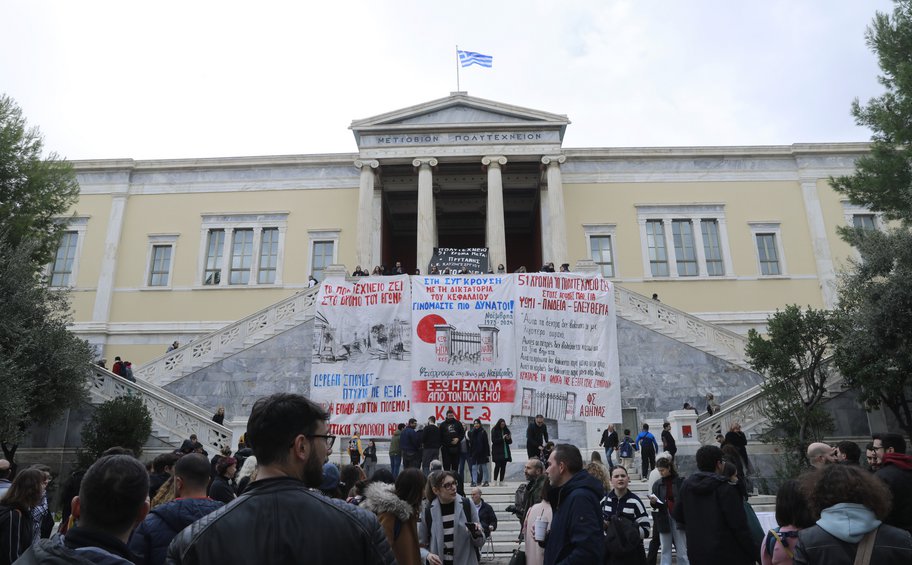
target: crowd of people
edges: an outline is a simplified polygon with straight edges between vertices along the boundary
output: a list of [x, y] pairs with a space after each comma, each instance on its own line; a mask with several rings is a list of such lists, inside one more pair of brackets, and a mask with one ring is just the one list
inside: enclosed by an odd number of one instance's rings
[[[499, 453], [509, 461], [512, 436], [505, 420], [497, 421], [489, 434], [477, 419], [467, 431], [451, 411], [441, 423], [432, 419], [419, 431], [413, 419], [394, 436], [402, 467], [376, 467], [365, 464], [372, 446], [370, 439], [356, 460], [340, 467], [327, 461], [337, 438], [328, 433], [329, 414], [306, 397], [282, 392], [256, 401], [237, 452], [224, 450], [209, 459], [198, 439], [191, 436], [178, 451], [158, 456], [149, 469], [124, 448], [112, 448], [82, 473], [74, 474], [62, 496], [70, 512], [55, 535], [49, 537], [46, 489], [51, 476], [48, 468], [30, 467], [12, 477], [13, 465], [0, 459], [0, 563], [180, 564], [253, 562], [284, 563], [398, 563], [408, 565], [477, 565], [486, 539], [498, 528], [497, 515], [483, 497], [488, 459]], [[526, 429], [525, 478], [508, 510], [520, 520], [520, 542], [526, 564], [655, 564], [661, 548], [661, 565], [680, 564], [773, 564], [912, 563], [912, 463], [903, 436], [885, 433], [871, 438], [867, 469], [859, 465], [860, 449], [845, 445], [812, 444], [808, 449], [809, 471], [780, 485], [776, 500], [777, 528], [763, 533], [740, 484], [749, 465], [737, 428], [724, 446], [706, 445], [695, 453], [697, 472], [685, 477], [678, 473], [673, 436], [662, 433], [662, 448], [646, 426], [634, 440], [627, 429], [622, 440], [612, 425], [603, 437], [606, 463], [597, 451], [588, 463], [574, 444], [550, 442], [543, 418], [537, 416]], [[647, 454], [648, 497], [640, 498], [631, 487], [624, 456], [624, 444]], [[460, 463], [462, 452], [470, 466], [468, 495]], [[495, 466], [494, 482], [503, 481], [502, 466]]]

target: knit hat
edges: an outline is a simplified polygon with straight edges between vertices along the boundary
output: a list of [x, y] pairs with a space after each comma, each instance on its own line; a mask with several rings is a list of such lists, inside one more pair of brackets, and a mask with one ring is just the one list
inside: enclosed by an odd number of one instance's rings
[[332, 463], [326, 463], [323, 467], [323, 478], [319, 489], [324, 492], [334, 491], [338, 486], [340, 481], [340, 472], [338, 467]]

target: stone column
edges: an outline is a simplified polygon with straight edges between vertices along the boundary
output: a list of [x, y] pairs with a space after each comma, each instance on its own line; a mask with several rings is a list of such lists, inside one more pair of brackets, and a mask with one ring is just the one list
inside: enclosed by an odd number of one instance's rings
[[832, 309], [836, 302], [836, 277], [834, 265], [831, 255], [823, 213], [817, 186], [817, 177], [800, 179], [808, 226], [817, 269], [817, 276], [825, 308]]
[[496, 271], [498, 264], [504, 264], [507, 268], [506, 261], [505, 222], [503, 197], [502, 166], [507, 163], [507, 158], [503, 156], [487, 156], [482, 159], [482, 164], [487, 167], [487, 201], [486, 224], [486, 242], [489, 252], [489, 268]]
[[[562, 155], [554, 155], [552, 156], [543, 156], [541, 162], [548, 167], [546, 174], [548, 189], [548, 204], [550, 220], [551, 251], [550, 260], [557, 264], [569, 261], [567, 247], [566, 224], [562, 183], [560, 165], [566, 161], [566, 157]], [[546, 243], [542, 242], [544, 248]]]
[[418, 208], [417, 231], [417, 268], [421, 269], [421, 273], [427, 273], [428, 268], [436, 241], [436, 213], [434, 204], [432, 167], [437, 166], [438, 162], [436, 158], [415, 158], [412, 165], [418, 169]]
[[374, 169], [379, 168], [379, 160], [359, 160], [354, 161], [354, 166], [360, 170], [359, 203], [357, 223], [358, 227], [357, 248], [357, 261], [360, 266], [370, 272], [372, 265], [374, 241], [378, 230], [374, 224], [373, 203], [374, 198], [375, 178]]

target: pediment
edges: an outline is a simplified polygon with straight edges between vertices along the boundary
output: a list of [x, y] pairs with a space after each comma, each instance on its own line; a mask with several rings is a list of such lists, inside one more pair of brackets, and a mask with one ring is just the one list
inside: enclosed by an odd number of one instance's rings
[[482, 125], [508, 126], [512, 125], [565, 128], [569, 121], [566, 115], [560, 115], [473, 97], [458, 91], [444, 98], [364, 119], [353, 121], [350, 128], [356, 132], [363, 131], [374, 131], [386, 129], [400, 129], [404, 127], [432, 128], [437, 127], [449, 128], [462, 126], [475, 127]]

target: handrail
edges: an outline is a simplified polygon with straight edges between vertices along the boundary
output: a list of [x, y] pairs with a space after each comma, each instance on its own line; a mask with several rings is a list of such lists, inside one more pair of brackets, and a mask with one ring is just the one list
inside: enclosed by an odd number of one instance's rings
[[234, 352], [237, 345], [242, 344], [249, 338], [267, 331], [289, 318], [312, 309], [316, 302], [318, 287], [313, 287], [290, 296], [246, 317], [191, 342], [145, 364], [134, 371], [134, 375], [139, 379], [155, 385], [162, 386], [176, 380], [208, 362], [220, 359], [225, 351]]
[[664, 329], [671, 333], [688, 336], [695, 342], [714, 350], [716, 355], [722, 354], [723, 358], [740, 366], [747, 367], [745, 350], [748, 340], [740, 334], [705, 321], [688, 313], [652, 299], [623, 287], [615, 285], [615, 299], [618, 315], [634, 322], [648, 321], [654, 329]]
[[232, 434], [230, 429], [211, 420], [211, 416], [206, 410], [156, 386], [140, 381], [130, 381], [92, 363], [90, 374], [89, 390], [95, 397], [106, 401], [124, 395], [139, 396], [149, 410], [154, 423], [178, 438], [185, 439], [194, 433], [207, 448], [220, 449], [225, 446], [231, 446]]

